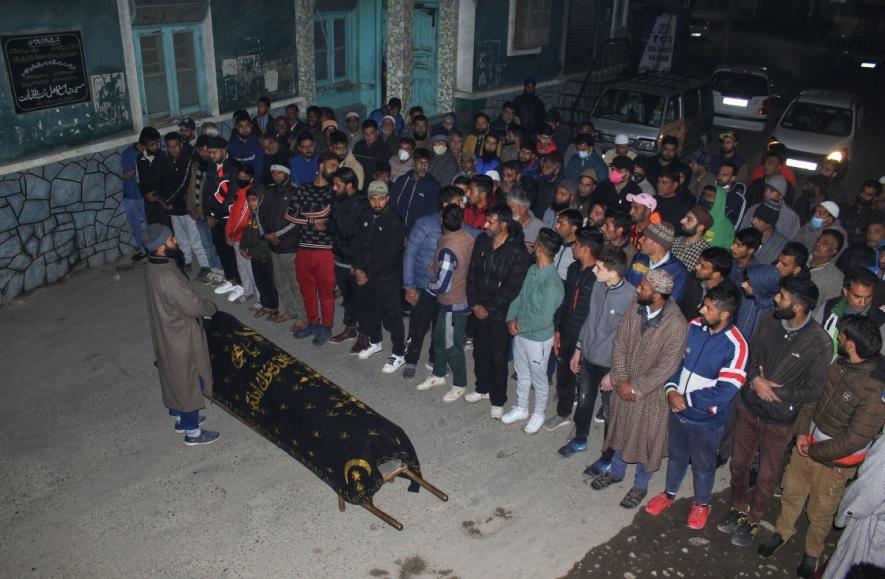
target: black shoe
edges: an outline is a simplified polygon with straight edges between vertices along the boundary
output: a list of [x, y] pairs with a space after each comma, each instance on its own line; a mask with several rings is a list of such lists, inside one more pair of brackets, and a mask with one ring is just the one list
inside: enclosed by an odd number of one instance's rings
[[769, 559], [787, 542], [777, 533], [775, 533], [761, 545], [758, 547], [758, 555], [764, 559]]
[[751, 523], [745, 519], [737, 528], [731, 538], [731, 544], [735, 546], [744, 547], [751, 546], [760, 527], [758, 523]]
[[796, 571], [797, 577], [807, 578], [811, 578], [816, 570], [818, 559], [811, 556], [805, 553], [799, 566]]
[[736, 530], [747, 518], [747, 514], [739, 511], [733, 508], [731, 508], [721, 520], [717, 524], [717, 529], [722, 532], [728, 534], [733, 534]]
[[132, 260], [130, 261], [136, 262], [141, 260], [147, 257], [147, 253], [146, 253], [142, 251], [132, 255], [130, 259]]

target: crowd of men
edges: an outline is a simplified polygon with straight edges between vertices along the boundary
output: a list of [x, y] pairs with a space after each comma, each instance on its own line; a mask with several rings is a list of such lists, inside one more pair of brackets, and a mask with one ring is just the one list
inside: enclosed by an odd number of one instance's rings
[[[574, 138], [534, 93], [534, 79], [527, 79], [523, 95], [504, 104], [497, 118], [475, 114], [470, 132], [461, 133], [451, 112], [433, 127], [418, 106], [404, 118], [396, 97], [363, 120], [349, 112], [340, 127], [332, 109], [310, 106], [303, 121], [295, 104], [273, 119], [268, 99], [258, 100], [256, 117], [237, 110], [229, 141], [212, 124], [182, 120], [178, 131], [162, 136], [150, 126], [123, 156], [126, 204], [134, 237], [154, 263], [173, 263], [206, 285], [273, 323], [286, 323], [295, 338], [321, 346], [347, 343], [356, 359], [367, 360], [385, 349], [383, 333], [389, 333], [389, 355], [380, 370], [414, 380], [423, 355], [429, 375], [415, 386], [421, 392], [448, 385], [443, 402], [489, 403], [490, 417], [508, 425], [524, 421], [526, 434], [572, 427], [568, 441], [557, 451], [563, 458], [587, 451], [592, 421], [602, 422], [601, 456], [584, 470], [596, 491], [625, 483], [628, 465], [636, 470], [620, 505], [633, 509], [645, 501], [649, 482], [668, 456], [665, 491], [646, 502], [646, 511], [659, 516], [672, 504], [691, 465], [694, 496], [687, 527], [701, 530], [707, 523], [716, 468], [731, 462], [731, 510], [719, 514], [717, 526], [739, 547], [752, 545], [775, 495], [782, 497], [776, 529], [757, 550], [769, 558], [796, 533], [795, 522], [804, 508], [810, 522], [798, 575], [809, 577], [815, 571], [843, 492], [883, 427], [882, 311], [885, 306], [885, 202], [881, 181], [868, 180], [851, 204], [836, 204], [840, 179], [832, 163], [801, 182], [784, 163], [782, 151], [769, 150], [756, 169], [738, 155], [735, 133], [721, 133], [718, 154], [680, 152], [677, 138], [666, 136], [656, 156], [638, 156], [622, 134], [610, 151], [597, 151], [592, 123], [581, 124]], [[199, 428], [198, 404], [165, 398], [188, 445], [215, 440]], [[342, 328], [333, 330], [337, 297], [343, 309]], [[509, 380], [516, 379], [516, 402], [507, 410]], [[212, 307], [189, 305], [195, 316], [211, 313]], [[473, 378], [468, 376], [465, 349], [473, 353]]]

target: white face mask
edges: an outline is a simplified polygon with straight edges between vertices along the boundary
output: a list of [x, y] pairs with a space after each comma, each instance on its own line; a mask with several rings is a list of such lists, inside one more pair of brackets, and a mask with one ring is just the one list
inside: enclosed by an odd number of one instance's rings
[[398, 155], [400, 161], [402, 162], [406, 162], [410, 159], [410, 155], [408, 151], [403, 149], [400, 149]]
[[437, 144], [433, 146], [433, 150], [436, 155], [443, 155], [447, 150], [447, 146], [444, 144]]

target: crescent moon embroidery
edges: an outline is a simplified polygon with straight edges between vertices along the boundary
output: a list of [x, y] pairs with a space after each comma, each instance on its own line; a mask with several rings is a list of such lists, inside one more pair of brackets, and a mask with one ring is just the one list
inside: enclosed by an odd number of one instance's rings
[[346, 484], [351, 484], [351, 478], [357, 491], [362, 492], [365, 487], [361, 482], [362, 476], [358, 469], [364, 470], [367, 477], [371, 475], [372, 471], [371, 465], [365, 459], [351, 459], [344, 464], [344, 476]]

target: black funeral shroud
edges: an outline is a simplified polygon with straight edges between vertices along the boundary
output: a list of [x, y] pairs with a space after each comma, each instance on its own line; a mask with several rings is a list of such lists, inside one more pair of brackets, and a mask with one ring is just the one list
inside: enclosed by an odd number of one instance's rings
[[[369, 502], [384, 483], [384, 473], [379, 470], [380, 465], [397, 459], [420, 476], [420, 465], [413, 446], [403, 429], [382, 416], [353, 395], [330, 381], [318, 372], [281, 349], [268, 339], [227, 313], [217, 312], [206, 326], [213, 374], [213, 400], [304, 465], [348, 502], [358, 504]], [[418, 487], [412, 483], [410, 490], [416, 491]]]

